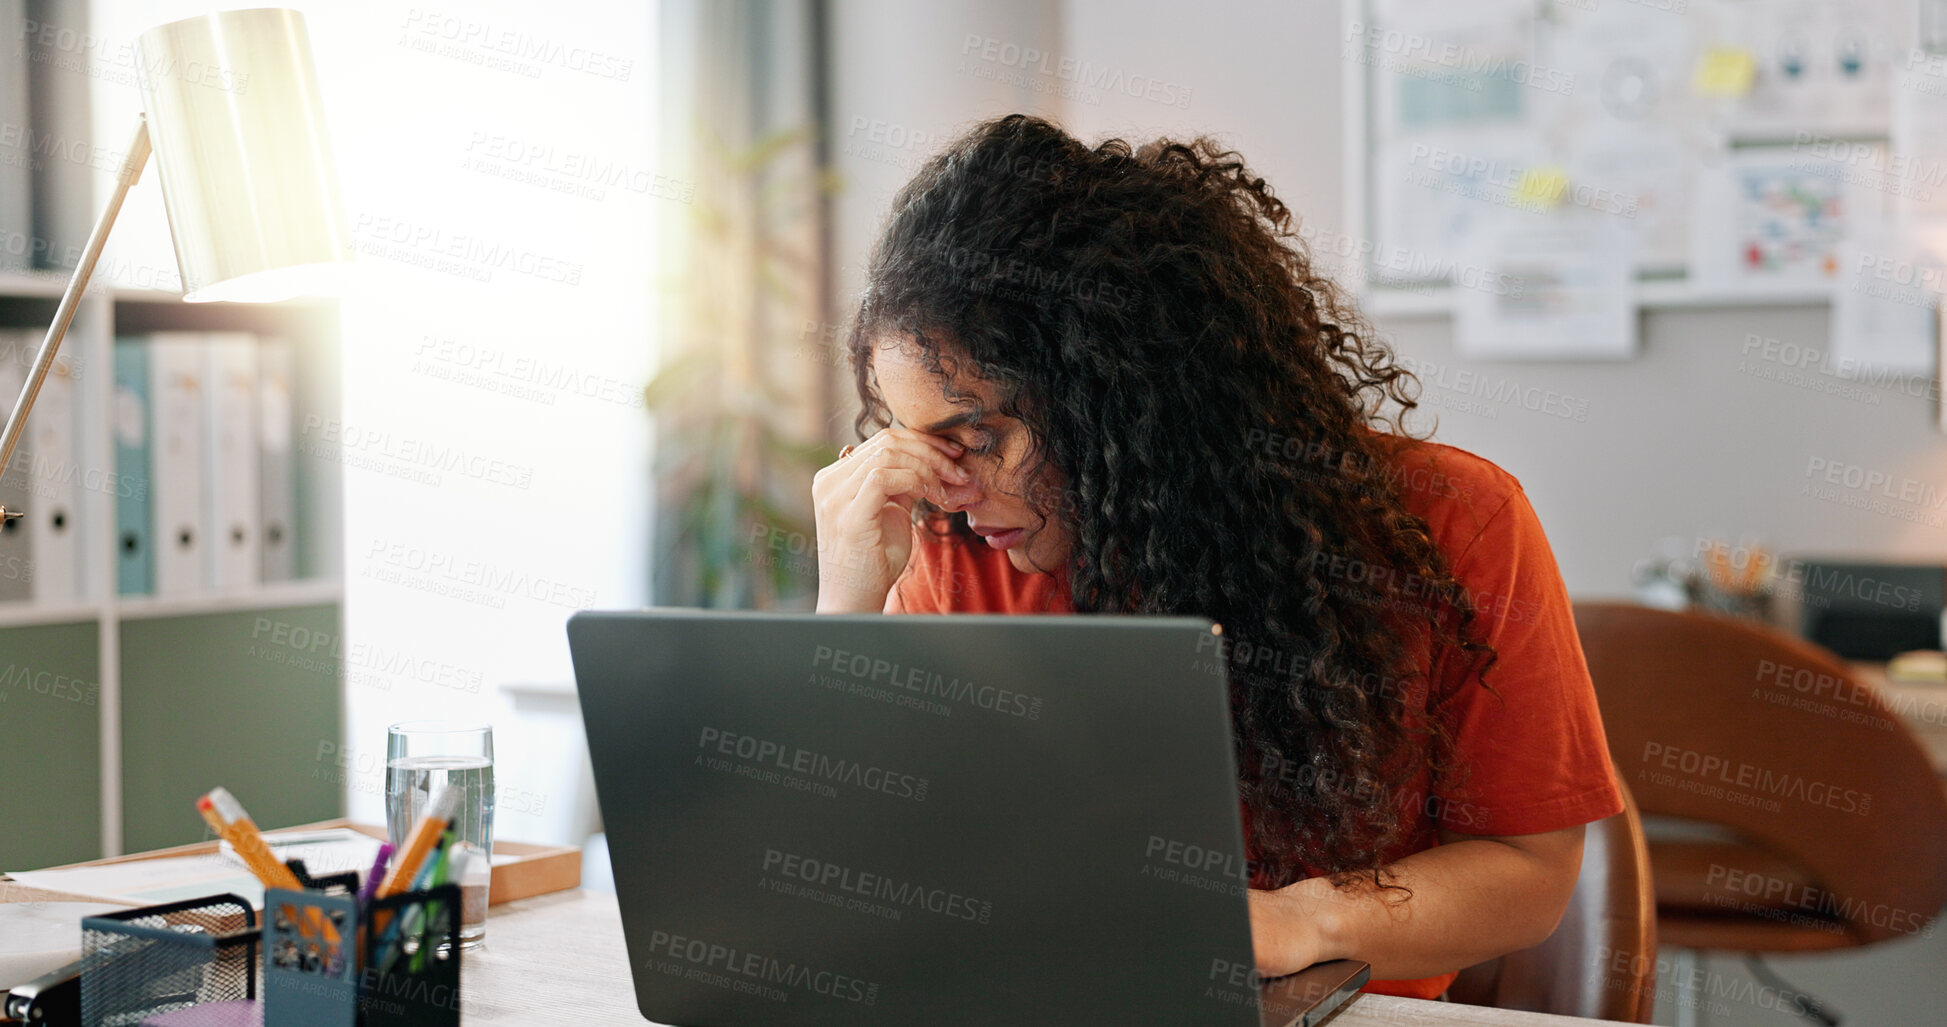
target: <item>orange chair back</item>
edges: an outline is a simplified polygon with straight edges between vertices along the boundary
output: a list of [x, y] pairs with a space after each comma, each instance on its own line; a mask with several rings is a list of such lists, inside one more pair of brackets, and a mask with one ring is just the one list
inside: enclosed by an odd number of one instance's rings
[[[1913, 933], [1947, 903], [1947, 790], [1915, 737], [1871, 687], [1858, 680], [1834, 654], [1784, 633], [1726, 617], [1621, 604], [1577, 603], [1574, 614], [1614, 758], [1644, 813], [1719, 824], [1802, 867], [1823, 891], [1786, 898], [1800, 906], [1845, 921], [1862, 943]], [[1805, 890], [1775, 877], [1728, 883], [1734, 888]], [[1723, 876], [1744, 872], [1727, 866]]]

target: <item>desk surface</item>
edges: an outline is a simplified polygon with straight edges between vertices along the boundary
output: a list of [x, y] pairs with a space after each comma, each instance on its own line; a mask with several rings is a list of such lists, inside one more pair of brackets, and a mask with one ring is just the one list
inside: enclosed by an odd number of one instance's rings
[[[636, 1010], [617, 905], [613, 894], [577, 890], [532, 898], [494, 907], [489, 917], [486, 949], [468, 955], [463, 972], [463, 1019], [467, 1025], [555, 1023], [636, 1025], [647, 1023]], [[1366, 995], [1332, 1022], [1333, 1027], [1424, 1027], [1506, 1025], [1525, 1027], [1585, 1025], [1605, 1022], [1379, 996]]]

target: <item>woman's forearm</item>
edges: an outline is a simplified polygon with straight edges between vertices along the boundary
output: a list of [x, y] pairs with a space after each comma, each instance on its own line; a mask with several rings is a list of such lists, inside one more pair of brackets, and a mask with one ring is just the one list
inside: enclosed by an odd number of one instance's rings
[[1259, 973], [1275, 977], [1330, 958], [1354, 958], [1370, 962], [1375, 979], [1409, 979], [1438, 975], [1539, 943], [1553, 931], [1572, 893], [1580, 869], [1583, 828], [1495, 839], [1446, 834], [1447, 842], [1392, 863], [1393, 882], [1412, 892], [1376, 889], [1368, 884], [1339, 889], [1323, 878], [1308, 879], [1276, 891], [1250, 893]]

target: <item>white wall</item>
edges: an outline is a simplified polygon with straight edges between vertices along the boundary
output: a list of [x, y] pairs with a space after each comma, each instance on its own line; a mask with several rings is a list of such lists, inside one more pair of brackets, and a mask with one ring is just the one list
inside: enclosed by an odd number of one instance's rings
[[948, 0], [918, 4], [897, 0], [833, 0], [830, 6], [832, 159], [844, 187], [833, 199], [832, 250], [837, 265], [835, 319], [841, 322], [855, 310], [864, 264], [892, 196], [935, 151], [973, 122], [1014, 112], [1060, 115], [1059, 81], [1024, 72], [1020, 66], [1025, 52], [1058, 53], [1060, 26], [1055, 6], [1033, 0]]
[[[386, 725], [410, 717], [467, 717], [493, 722], [498, 743], [499, 838], [578, 843], [592, 821], [573, 701], [508, 695], [506, 685], [571, 686], [564, 622], [577, 608], [641, 606], [647, 590], [648, 421], [638, 398], [650, 368], [657, 287], [653, 240], [659, 218], [681, 212], [682, 183], [665, 176], [656, 159], [656, 21], [652, 4], [420, 4], [374, 0], [291, 3], [307, 16], [361, 275], [342, 305], [343, 415], [300, 426], [299, 448], [343, 462], [344, 496], [346, 732], [344, 748], [352, 817], [382, 823]], [[174, 267], [153, 173], [133, 196], [113, 239], [121, 268]], [[118, 48], [154, 24], [235, 5], [195, 0], [92, 0], [94, 33]], [[119, 152], [140, 108], [134, 88], [107, 80], [96, 92], [96, 141]]]
[[1337, 5], [1323, 0], [1271, 4], [1199, 3], [1193, 8], [1150, 0], [1072, 0], [1061, 4], [1064, 48], [1106, 84], [1121, 82], [1123, 87], [1092, 89], [1067, 109], [1066, 127], [1088, 141], [1117, 134], [1133, 142], [1163, 135], [1185, 138], [1206, 134], [1239, 151], [1301, 220], [1335, 231], [1340, 229], [1339, 65], [1331, 41]]
[[[572, 681], [563, 624], [576, 608], [639, 606], [646, 590], [647, 423], [638, 395], [654, 360], [650, 330], [657, 289], [652, 242], [658, 219], [679, 206], [655, 177], [655, 16], [649, 5], [512, 4], [426, 8], [375, 1], [318, 5], [312, 15], [353, 228], [368, 275], [367, 291], [345, 306], [345, 409], [340, 434], [346, 481], [347, 640], [444, 670], [455, 688], [349, 663], [347, 743], [355, 752], [352, 815], [381, 818], [384, 725], [405, 717], [471, 713], [496, 723], [501, 839], [579, 841], [572, 808], [582, 755], [554, 713], [517, 717], [503, 685]], [[411, 453], [418, 447], [454, 447], [468, 462], [423, 481]], [[619, 168], [621, 176], [585, 177], [590, 168]]]

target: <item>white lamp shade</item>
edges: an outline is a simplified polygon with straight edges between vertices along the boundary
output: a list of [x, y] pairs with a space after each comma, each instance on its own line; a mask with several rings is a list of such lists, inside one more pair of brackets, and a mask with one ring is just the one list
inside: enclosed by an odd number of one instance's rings
[[186, 300], [270, 301], [334, 291], [339, 263], [352, 256], [304, 18], [297, 11], [254, 9], [216, 13], [166, 24], [144, 32], [137, 41], [137, 75]]

